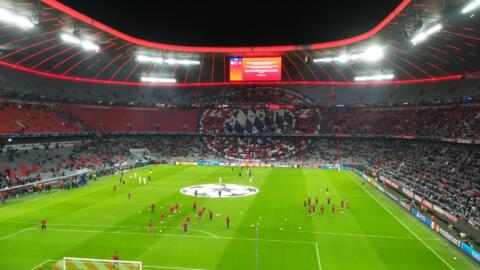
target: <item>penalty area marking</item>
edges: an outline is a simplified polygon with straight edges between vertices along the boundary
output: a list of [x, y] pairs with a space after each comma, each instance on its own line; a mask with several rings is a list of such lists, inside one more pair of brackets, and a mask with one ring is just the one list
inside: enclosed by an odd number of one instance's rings
[[36, 270], [40, 267], [46, 264], [47, 263], [51, 262], [55, 262], [57, 260], [46, 260], [41, 263], [32, 268], [31, 270]]
[[[201, 268], [193, 268], [187, 267], [169, 266], [151, 265], [142, 265], [142, 268], [153, 269], [164, 269], [183, 270], [207, 270], [209, 269]], [[32, 270], [36, 270], [40, 267], [50, 262], [60, 261], [62, 260], [53, 260], [49, 259], [51, 260], [46, 260], [32, 268], [30, 269]]]
[[352, 177], [350, 173], [347, 172], [346, 175], [361, 188], [373, 199], [393, 217], [405, 228], [414, 236], [426, 247], [444, 263], [449, 269], [454, 270], [454, 268], [447, 262], [423, 240], [415, 233], [403, 222], [395, 215], [382, 203], [376, 198], [368, 191], [365, 189], [363, 189], [361, 185]]
[[[127, 232], [132, 230], [143, 229], [146, 227], [132, 226], [126, 225], [122, 226], [122, 225], [118, 226], [112, 225], [99, 225], [77, 224], [51, 224], [51, 223], [47, 225], [50, 226], [58, 226], [69, 227], [104, 228], [117, 228], [118, 230], [114, 232], [116, 232], [120, 233], [121, 232]], [[218, 236], [214, 234], [207, 231], [196, 229], [189, 228], [190, 231], [193, 231], [209, 235], [215, 238], [218, 238]], [[154, 229], [175, 229], [182, 230], [184, 229], [177, 227], [163, 226], [160, 226], [156, 227], [151, 227]], [[5, 223], [12, 224], [35, 225], [38, 223], [20, 222], [3, 222]], [[8, 238], [14, 235], [14, 234], [21, 233], [21, 231], [6, 236], [4, 237]], [[29, 230], [34, 228], [29, 227], [31, 228], [23, 229], [25, 230]], [[0, 238], [1, 241], [4, 238]]]
[[28, 227], [30, 228], [26, 228], [13, 233], [7, 235], [0, 238], [0, 241], [5, 240], [18, 234], [20, 234], [26, 231], [28, 231], [34, 228]]
[[[120, 232], [118, 231], [114, 232], [95, 230], [83, 230], [61, 229], [55, 229], [49, 228], [48, 231], [67, 232], [87, 233], [106, 234], [136, 235], [143, 235], [147, 236], [150, 235], [168, 237], [173, 237], [196, 238], [201, 238], [223, 240], [232, 240], [255, 241], [274, 242], [278, 243], [299, 244], [304, 244], [313, 246], [315, 249], [317, 259], [318, 269], [322, 270], [320, 259], [318, 244], [317, 242], [297, 241], [288, 240], [266, 239], [261, 238], [257, 239], [253, 238], [227, 237], [222, 237], [202, 236], [174, 234], [152, 233], [126, 232]], [[162, 266], [152, 266], [142, 266], [146, 268], [171, 269], [199, 270], [205, 270], [207, 269], [185, 268], [178, 268]], [[16, 234], [22, 233], [26, 231], [38, 230], [34, 228], [28, 228], [17, 232]]]
[[149, 268], [156, 269], [165, 269], [182, 270], [207, 270], [209, 269], [199, 268], [194, 268], [184, 267], [166, 266], [148, 265], [142, 265], [142, 268], [146, 268], [151, 269]]

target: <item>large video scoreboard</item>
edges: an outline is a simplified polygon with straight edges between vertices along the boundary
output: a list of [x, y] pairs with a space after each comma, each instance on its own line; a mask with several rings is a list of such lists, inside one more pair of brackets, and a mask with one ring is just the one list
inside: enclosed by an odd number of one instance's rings
[[282, 64], [281, 57], [230, 57], [230, 81], [281, 81], [281, 66]]

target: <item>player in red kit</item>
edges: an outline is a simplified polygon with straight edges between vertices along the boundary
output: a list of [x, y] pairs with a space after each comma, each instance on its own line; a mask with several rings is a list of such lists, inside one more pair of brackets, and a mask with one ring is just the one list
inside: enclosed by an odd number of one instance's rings
[[321, 215], [323, 215], [324, 211], [324, 206], [322, 205], [321, 204], [320, 209]]
[[128, 192], [128, 200], [131, 200], [132, 194], [131, 192]]
[[160, 215], [160, 223], [163, 223], [165, 219], [165, 215], [163, 211]]
[[229, 229], [230, 222], [230, 218], [227, 214], [226, 219], [227, 230], [228, 229]]
[[210, 210], [208, 211], [209, 215], [209, 219], [212, 220], [213, 218], [213, 212]]
[[312, 205], [311, 204], [311, 198], [312, 197], [308, 196], [308, 206]]
[[188, 223], [186, 222], [184, 222], [182, 226], [183, 228], [184, 233], [187, 233], [188, 231]]
[[336, 209], [335, 204], [332, 204], [332, 214], [335, 215], [335, 213]]
[[327, 201], [328, 205], [330, 205], [331, 201], [330, 195], [329, 197], [328, 195]]
[[153, 203], [151, 205], [151, 212], [154, 213], [155, 213], [156, 205], [157, 204]]
[[308, 210], [308, 215], [311, 215], [312, 213], [312, 208], [313, 207], [309, 206], [307, 212]]
[[193, 203], [193, 211], [196, 211], [197, 207], [197, 203], [195, 200]]
[[117, 186], [115, 185], [113, 185], [113, 191], [115, 192], [117, 188]]
[[318, 205], [319, 201], [318, 196], [316, 196], [315, 199], [315, 205]]
[[118, 264], [119, 259], [119, 255], [117, 251], [113, 254], [112, 258], [114, 262], [114, 269], [119, 268], [119, 262]]
[[349, 209], [349, 201], [347, 200], [346, 203], [346, 207], [348, 211]]
[[42, 231], [46, 231], [46, 228], [47, 222], [45, 218], [42, 218], [41, 221], [41, 229]]
[[170, 209], [170, 216], [173, 216], [175, 210], [173, 205], [171, 205], [169, 211]]
[[152, 232], [153, 228], [153, 223], [151, 219], [150, 219], [147, 225], [147, 230], [150, 234]]
[[304, 208], [306, 208], [307, 204], [307, 200], [305, 199], [304, 198], [303, 205], [304, 203]]

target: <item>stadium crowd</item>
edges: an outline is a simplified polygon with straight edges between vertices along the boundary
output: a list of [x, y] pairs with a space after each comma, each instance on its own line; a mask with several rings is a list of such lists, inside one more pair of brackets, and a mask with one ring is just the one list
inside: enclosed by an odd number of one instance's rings
[[379, 176], [383, 175], [404, 185], [422, 197], [440, 206], [445, 210], [454, 215], [470, 221], [480, 228], [480, 147], [473, 145], [462, 145], [458, 144], [415, 141], [368, 139], [321, 139], [315, 141], [307, 155], [306, 161], [310, 163], [340, 163], [359, 165], [371, 171], [373, 175]]
[[251, 105], [241, 109], [221, 108], [204, 110], [192, 108], [183, 110], [117, 107], [92, 107], [69, 104], [65, 105], [39, 105], [11, 103], [1, 103], [0, 108], [0, 134], [40, 134], [90, 132], [191, 132], [242, 134], [318, 134], [344, 134], [367, 135], [414, 136], [469, 139], [480, 139], [480, 104], [476, 103], [430, 106], [372, 107], [310, 107], [305, 104], [295, 108], [278, 110], [265, 108], [259, 109]]

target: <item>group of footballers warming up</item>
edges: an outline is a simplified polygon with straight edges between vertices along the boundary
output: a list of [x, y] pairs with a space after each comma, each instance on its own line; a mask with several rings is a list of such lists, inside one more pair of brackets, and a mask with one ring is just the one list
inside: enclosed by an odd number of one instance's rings
[[[309, 196], [303, 200], [303, 205], [305, 210], [306, 208], [308, 215], [315, 215], [317, 209], [320, 214], [320, 215], [324, 215], [325, 209], [324, 204], [320, 204], [319, 201], [319, 197], [315, 195], [314, 201], [312, 201], [312, 198], [313, 197]], [[331, 207], [331, 212], [334, 216], [337, 210], [335, 203], [332, 200], [330, 195], [328, 195], [328, 187], [326, 190], [327, 193], [326, 198], [327, 207]], [[350, 205], [348, 200], [342, 199], [340, 202], [340, 210], [342, 214], [344, 210], [348, 210], [350, 209]]]
[[[198, 202], [194, 201], [192, 207], [193, 215], [197, 217], [198, 220], [202, 220], [206, 216], [208, 215], [208, 219], [211, 221], [213, 220], [214, 214], [212, 210], [208, 209], [204, 206], [203, 206], [197, 210], [197, 203]], [[180, 209], [182, 206], [177, 203], [170, 205], [169, 210], [169, 218], [170, 218], [179, 213], [181, 213]], [[186, 216], [183, 222], [181, 227], [184, 233], [188, 233], [190, 227], [192, 223], [192, 220], [190, 216]], [[152, 219], [149, 219], [147, 226], [147, 232], [153, 232], [153, 228], [154, 228]], [[161, 224], [165, 223], [166, 219], [165, 212], [161, 211], [159, 220]], [[150, 212], [156, 215], [156, 204], [152, 203], [150, 206]], [[228, 214], [225, 219], [227, 230], [230, 226], [230, 220], [231, 220]]]

